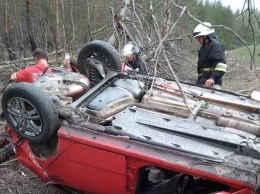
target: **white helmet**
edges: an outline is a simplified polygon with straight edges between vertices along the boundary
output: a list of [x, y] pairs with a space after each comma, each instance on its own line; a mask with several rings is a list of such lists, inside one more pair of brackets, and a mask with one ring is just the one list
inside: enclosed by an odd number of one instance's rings
[[193, 33], [193, 37], [195, 38], [199, 36], [205, 36], [211, 34], [215, 32], [214, 28], [210, 27], [213, 26], [208, 22], [203, 22], [202, 24], [198, 24], [195, 28]]
[[140, 51], [139, 48], [130, 43], [129, 43], [125, 45], [123, 49], [122, 55], [126, 57], [127, 56], [134, 54], [139, 54]]

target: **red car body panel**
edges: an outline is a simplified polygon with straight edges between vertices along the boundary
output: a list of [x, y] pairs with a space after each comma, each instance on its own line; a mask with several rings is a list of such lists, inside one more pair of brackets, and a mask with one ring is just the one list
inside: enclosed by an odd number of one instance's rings
[[[64, 125], [58, 130], [59, 142], [56, 153], [52, 157], [44, 159], [36, 157], [30, 148], [27, 140], [24, 140], [18, 144], [20, 145], [15, 147], [16, 151], [16, 156], [20, 163], [26, 166], [43, 180], [63, 185], [92, 193], [104, 194], [125, 193], [135, 193], [136, 191], [139, 172], [140, 168], [153, 165], [195, 176], [203, 177], [210, 180], [227, 184], [231, 188], [229, 192], [220, 192], [217, 194], [252, 194], [254, 189], [254, 185], [250, 185], [245, 182], [233, 179], [229, 179], [217, 174], [211, 174], [201, 170], [198, 166], [203, 164], [192, 164], [192, 158], [185, 163], [181, 162], [180, 155], [176, 155], [173, 151], [156, 147], [152, 149], [145, 144], [133, 142], [126, 137], [117, 137], [97, 132], [93, 132], [78, 127], [74, 128]], [[13, 136], [12, 143], [19, 142], [18, 137], [11, 128], [7, 127], [7, 132]]]

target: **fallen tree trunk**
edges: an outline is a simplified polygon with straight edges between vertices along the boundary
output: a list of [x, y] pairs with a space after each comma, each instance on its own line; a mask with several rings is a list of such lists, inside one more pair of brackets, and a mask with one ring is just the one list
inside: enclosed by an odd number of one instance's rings
[[119, 15], [115, 14], [112, 9], [113, 19], [114, 31], [110, 37], [108, 41], [111, 45], [115, 47], [119, 41], [120, 36], [125, 32], [127, 32], [127, 28], [126, 30], [122, 21], [126, 19], [126, 14], [128, 5], [130, 4], [131, 0], [123, 0], [123, 5]]

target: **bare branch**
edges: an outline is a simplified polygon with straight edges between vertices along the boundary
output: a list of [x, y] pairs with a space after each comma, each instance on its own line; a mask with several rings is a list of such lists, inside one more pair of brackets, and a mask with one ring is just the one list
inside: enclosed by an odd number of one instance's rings
[[121, 34], [124, 30], [122, 23], [122, 20], [125, 20], [126, 16], [126, 14], [127, 8], [130, 3], [130, 0], [124, 0], [123, 2], [123, 6], [121, 10], [119, 15], [118, 15], [113, 12], [113, 8], [110, 8], [113, 15], [113, 23], [115, 31], [114, 32], [111, 36], [108, 41], [110, 44], [114, 46], [116, 43], [116, 39], [119, 40], [119, 34]]
[[[185, 104], [190, 113], [192, 118], [194, 119], [195, 116], [189, 105], [188, 106], [187, 98], [182, 88], [177, 76], [176, 77], [175, 71], [171, 65], [169, 60], [166, 54], [163, 43], [172, 32], [172, 31], [184, 13], [186, 9], [186, 7], [179, 16], [174, 24], [173, 24], [168, 32], [167, 31], [165, 35], [162, 39], [160, 33], [158, 33], [159, 44], [155, 54], [156, 58], [156, 66], [157, 66], [159, 55], [161, 51], [167, 63], [169, 70], [170, 68], [171, 74], [172, 74], [183, 97], [184, 104]], [[157, 21], [153, 15], [152, 16], [155, 25], [154, 27], [157, 32], [159, 31], [159, 26]], [[152, 85], [151, 87], [153, 87], [154, 81], [154, 79]], [[156, 74], [158, 72], [155, 72], [155, 76]]]

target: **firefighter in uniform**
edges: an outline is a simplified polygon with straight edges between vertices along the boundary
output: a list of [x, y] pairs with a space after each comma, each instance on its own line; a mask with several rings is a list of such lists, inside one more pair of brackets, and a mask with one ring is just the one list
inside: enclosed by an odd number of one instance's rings
[[196, 26], [193, 33], [193, 37], [196, 38], [201, 45], [201, 47], [198, 53], [198, 61], [197, 65], [198, 79], [196, 83], [196, 84], [214, 88], [219, 89], [222, 84], [222, 77], [225, 73], [227, 69], [226, 61], [225, 56], [225, 51], [223, 46], [218, 38], [215, 33], [215, 31], [211, 26], [211, 24], [207, 22], [203, 22], [203, 23]]
[[148, 74], [148, 70], [146, 62], [144, 61], [140, 55], [141, 51], [140, 48], [135, 45], [135, 43], [131, 42], [129, 42], [124, 46], [122, 54], [126, 59], [125, 64], [129, 66], [135, 70], [137, 72], [141, 74], [146, 75]]

